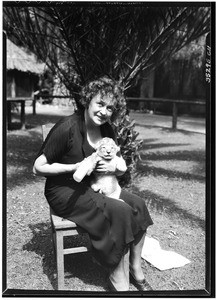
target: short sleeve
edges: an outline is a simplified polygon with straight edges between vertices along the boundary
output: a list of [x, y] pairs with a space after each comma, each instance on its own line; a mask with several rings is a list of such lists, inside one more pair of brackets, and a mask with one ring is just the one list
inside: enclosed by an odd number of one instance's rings
[[65, 122], [60, 122], [55, 125], [54, 126], [50, 131], [42, 146], [41, 150], [39, 152], [38, 157], [39, 155], [44, 154], [49, 164], [56, 162], [61, 162], [63, 155], [68, 152], [69, 146], [70, 145], [71, 146], [73, 138], [73, 134], [72, 130], [73, 126], [69, 126], [71, 125], [69, 121]]

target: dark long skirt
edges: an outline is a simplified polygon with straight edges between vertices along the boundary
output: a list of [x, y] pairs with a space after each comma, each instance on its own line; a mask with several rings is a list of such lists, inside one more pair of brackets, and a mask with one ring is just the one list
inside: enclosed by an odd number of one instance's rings
[[118, 264], [122, 256], [127, 245], [132, 242], [140, 231], [145, 231], [149, 225], [153, 224], [152, 220], [147, 209], [144, 199], [130, 193], [122, 189], [120, 197], [125, 202], [110, 198], [95, 192], [85, 183], [78, 183], [73, 180], [53, 179], [49, 178], [46, 183], [45, 190], [45, 195], [49, 204], [56, 214], [73, 221], [88, 232], [92, 245], [92, 250], [93, 254], [98, 261], [105, 266], [112, 267]]

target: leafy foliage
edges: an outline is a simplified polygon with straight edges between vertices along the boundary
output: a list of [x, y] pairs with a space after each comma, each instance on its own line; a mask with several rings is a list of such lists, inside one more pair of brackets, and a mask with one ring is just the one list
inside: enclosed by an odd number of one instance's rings
[[140, 140], [136, 138], [140, 135], [135, 130], [135, 121], [130, 120], [129, 116], [127, 115], [123, 115], [121, 119], [117, 122], [114, 125], [116, 129], [117, 135], [118, 144], [119, 144], [121, 149], [121, 153], [123, 157], [126, 162], [128, 168], [126, 172], [120, 179], [120, 184], [123, 186], [127, 186], [130, 182], [134, 173], [137, 161], [140, 160], [140, 156], [139, 151], [142, 146], [144, 140]]

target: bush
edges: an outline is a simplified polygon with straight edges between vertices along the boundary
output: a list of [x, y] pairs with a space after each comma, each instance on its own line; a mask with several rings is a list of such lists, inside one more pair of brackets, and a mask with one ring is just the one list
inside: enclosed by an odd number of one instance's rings
[[128, 168], [124, 175], [120, 178], [119, 182], [122, 187], [123, 187], [129, 186], [130, 183], [136, 168], [137, 161], [141, 159], [140, 158], [139, 150], [142, 146], [143, 142], [143, 140], [138, 140], [137, 138], [139, 133], [135, 131], [135, 121], [130, 120], [130, 119], [129, 115], [125, 114], [118, 123], [114, 124], [116, 131], [118, 143], [121, 149], [121, 154], [126, 162]]

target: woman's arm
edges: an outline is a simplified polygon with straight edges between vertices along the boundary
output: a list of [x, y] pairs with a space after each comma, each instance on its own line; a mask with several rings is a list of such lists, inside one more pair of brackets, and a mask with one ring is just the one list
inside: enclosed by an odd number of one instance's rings
[[45, 155], [43, 154], [36, 159], [33, 168], [33, 172], [35, 175], [42, 176], [52, 176], [65, 173], [74, 173], [77, 169], [80, 163], [72, 164], [67, 164], [55, 163], [49, 164]]

